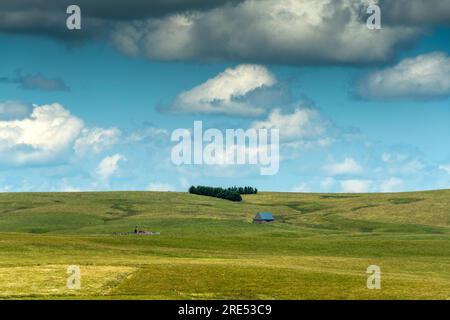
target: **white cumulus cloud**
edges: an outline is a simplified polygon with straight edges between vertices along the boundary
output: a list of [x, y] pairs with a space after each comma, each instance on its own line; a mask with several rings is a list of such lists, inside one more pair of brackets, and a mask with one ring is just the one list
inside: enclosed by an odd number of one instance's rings
[[247, 102], [245, 96], [255, 90], [260, 88], [273, 86], [278, 81], [264, 66], [243, 64], [233, 68], [229, 68], [216, 76], [197, 86], [187, 91], [180, 93], [174, 102], [172, 106], [173, 111], [188, 113], [219, 114], [245, 116], [251, 116], [258, 115], [264, 112], [264, 109]]
[[83, 127], [83, 121], [73, 115], [59, 103], [39, 106], [34, 104], [32, 113], [26, 118], [18, 120], [0, 121], [0, 150], [9, 160], [20, 164], [29, 162], [45, 160], [60, 153], [68, 148], [79, 135]]
[[298, 107], [293, 112], [283, 113], [280, 108], [273, 110], [269, 115], [266, 120], [260, 121], [255, 121], [252, 126], [254, 129], [280, 129], [280, 137], [285, 140], [312, 139], [326, 139], [327, 129], [327, 122], [316, 109], [302, 107]]
[[119, 138], [121, 134], [120, 130], [116, 128], [102, 129], [104, 128], [97, 128], [87, 129], [87, 128], [82, 130], [80, 137], [75, 141], [74, 149], [77, 154], [82, 156], [88, 154], [92, 153], [97, 154], [110, 147], [117, 143]]
[[121, 161], [125, 161], [127, 160], [124, 155], [118, 154], [114, 154], [114, 155], [106, 157], [99, 163], [97, 170], [97, 172], [99, 176], [102, 180], [107, 180], [117, 172], [119, 168], [119, 162]]
[[446, 53], [438, 52], [432, 52], [403, 60], [395, 66], [370, 74], [360, 81], [358, 89], [358, 93], [361, 97], [369, 99], [380, 99], [384, 100], [393, 99], [428, 99], [446, 97], [450, 95], [450, 58]]

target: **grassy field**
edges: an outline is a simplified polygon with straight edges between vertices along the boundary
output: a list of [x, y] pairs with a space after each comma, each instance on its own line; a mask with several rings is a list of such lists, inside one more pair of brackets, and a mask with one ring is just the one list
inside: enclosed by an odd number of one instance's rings
[[[263, 193], [245, 196], [241, 203], [181, 193], [131, 192], [85, 193], [0, 193], [0, 298], [7, 299], [282, 299], [450, 299], [450, 191], [392, 194], [319, 194]], [[366, 286], [367, 277], [366, 270], [369, 265], [379, 265], [382, 273], [381, 290], [369, 290]], [[79, 265], [81, 269], [81, 290], [71, 290], [66, 287], [68, 265]], [[251, 224], [252, 219], [257, 211], [272, 211], [277, 223], [262, 225]], [[134, 230], [136, 225], [145, 230], [158, 231], [161, 235], [147, 236], [121, 235], [114, 234]]]

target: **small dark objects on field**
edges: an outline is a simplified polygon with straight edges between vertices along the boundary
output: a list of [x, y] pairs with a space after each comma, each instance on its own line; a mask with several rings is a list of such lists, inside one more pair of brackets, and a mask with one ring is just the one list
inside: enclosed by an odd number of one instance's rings
[[114, 233], [114, 235], [160, 235], [160, 232], [147, 231], [139, 230], [138, 231], [137, 226], [134, 230], [134, 232], [118, 233]]
[[133, 235], [137, 236], [142, 235], [160, 235], [160, 232], [153, 232], [141, 231], [143, 232], [133, 233], [135, 232], [118, 233], [114, 233], [114, 235], [124, 236], [125, 235]]

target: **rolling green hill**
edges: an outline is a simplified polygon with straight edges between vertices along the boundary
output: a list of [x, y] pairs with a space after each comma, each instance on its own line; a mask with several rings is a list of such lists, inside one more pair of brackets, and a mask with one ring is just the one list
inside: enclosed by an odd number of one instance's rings
[[[0, 193], [0, 298], [147, 299], [411, 299], [450, 299], [450, 191], [428, 192], [389, 194], [318, 194], [264, 193], [244, 196], [240, 203], [184, 193], [128, 192], [86, 193]], [[382, 273], [382, 290], [369, 290], [366, 286], [367, 277], [366, 270], [369, 265], [379, 265]], [[68, 265], [79, 265], [81, 269], [81, 290], [71, 290], [66, 287]], [[274, 224], [252, 225], [252, 219], [257, 211], [272, 211], [276, 219]], [[161, 235], [117, 235], [134, 230], [135, 226], [148, 231], [158, 231]]]

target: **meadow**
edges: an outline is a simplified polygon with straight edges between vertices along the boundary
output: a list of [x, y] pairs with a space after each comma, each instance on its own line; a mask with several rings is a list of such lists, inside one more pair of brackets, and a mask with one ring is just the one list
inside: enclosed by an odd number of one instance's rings
[[[424, 192], [387, 194], [335, 194], [261, 193], [243, 196], [243, 202], [236, 202], [185, 193], [163, 192], [49, 193], [0, 193], [0, 299], [7, 299], [450, 299], [450, 190]], [[369, 290], [366, 285], [368, 265], [378, 265], [381, 270], [381, 290]], [[81, 289], [75, 290], [66, 287], [69, 265], [79, 265], [81, 270]], [[253, 224], [252, 220], [257, 211], [271, 211], [277, 222], [270, 224]], [[135, 230], [136, 225], [141, 230], [160, 232], [160, 236], [118, 235]]]

